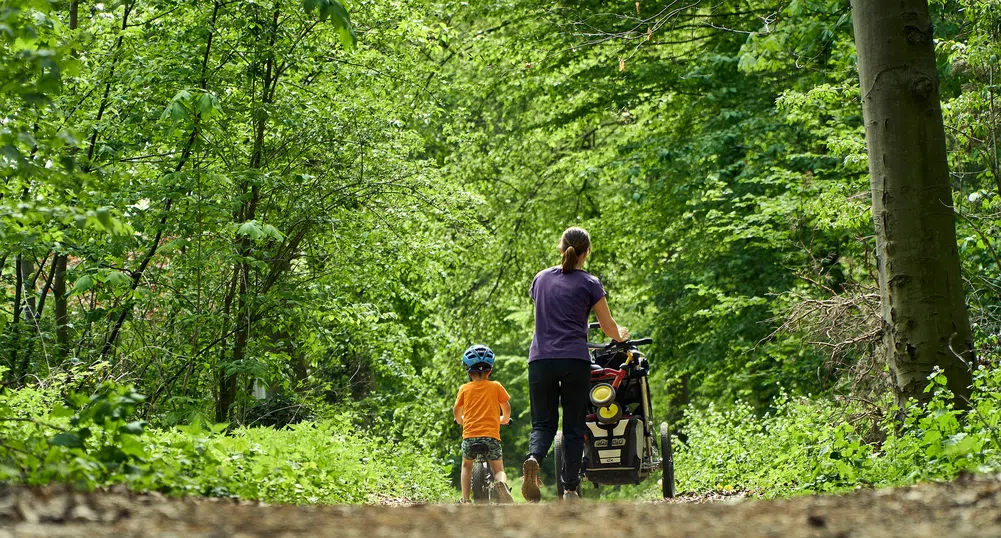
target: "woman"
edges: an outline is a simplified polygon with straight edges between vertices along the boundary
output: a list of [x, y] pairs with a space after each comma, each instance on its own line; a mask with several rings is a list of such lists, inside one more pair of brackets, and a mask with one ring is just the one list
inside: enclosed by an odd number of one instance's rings
[[559, 246], [562, 259], [561, 266], [544, 269], [535, 276], [530, 291], [535, 307], [535, 330], [529, 356], [529, 383], [532, 424], [528, 457], [523, 465], [524, 478], [521, 492], [526, 500], [537, 503], [541, 498], [539, 472], [540, 464], [552, 445], [559, 422], [559, 406], [563, 408], [564, 461], [561, 477], [565, 488], [564, 499], [580, 498], [578, 492], [581, 459], [583, 454], [586, 415], [590, 382], [590, 358], [586, 347], [589, 313], [594, 311], [604, 333], [615, 340], [622, 341], [629, 339], [628, 329], [617, 325], [610, 314], [603, 287], [599, 280], [582, 268], [590, 252], [590, 239], [586, 230], [572, 226], [563, 233]]

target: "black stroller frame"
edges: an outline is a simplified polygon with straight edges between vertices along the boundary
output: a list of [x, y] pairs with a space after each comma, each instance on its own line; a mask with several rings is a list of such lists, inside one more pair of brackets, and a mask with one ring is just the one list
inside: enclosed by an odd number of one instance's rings
[[[655, 436], [648, 379], [650, 365], [638, 346], [653, 343], [651, 338], [604, 344], [588, 343], [591, 353], [591, 371], [590, 404], [586, 420], [587, 429], [581, 473], [581, 479], [596, 485], [638, 484], [660, 470], [663, 496], [669, 498], [675, 496], [673, 455], [669, 426], [665, 421], [660, 424], [659, 439]], [[561, 497], [564, 490], [560, 474], [563, 464], [563, 445], [562, 432], [558, 432], [555, 443], [557, 490]], [[590, 328], [599, 328], [595, 322]]]

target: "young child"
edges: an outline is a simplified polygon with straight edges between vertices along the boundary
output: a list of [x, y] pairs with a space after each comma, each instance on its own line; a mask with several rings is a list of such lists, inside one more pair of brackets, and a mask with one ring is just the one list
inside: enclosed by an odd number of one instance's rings
[[510, 396], [500, 383], [489, 380], [494, 361], [494, 353], [485, 345], [473, 345], [464, 352], [463, 359], [470, 381], [460, 387], [453, 410], [455, 421], [463, 427], [461, 483], [462, 493], [462, 503], [470, 503], [470, 496], [474, 456], [470, 452], [471, 446], [476, 443], [485, 444], [489, 450], [487, 459], [494, 478], [493, 488], [494, 493], [501, 503], [512, 503], [513, 499], [507, 487], [500, 440], [500, 424], [510, 424], [511, 413]]

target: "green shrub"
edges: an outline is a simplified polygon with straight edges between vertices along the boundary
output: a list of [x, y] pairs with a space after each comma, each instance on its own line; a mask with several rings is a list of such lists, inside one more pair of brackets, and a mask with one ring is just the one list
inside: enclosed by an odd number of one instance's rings
[[[685, 415], [686, 442], [675, 439], [675, 462], [679, 491], [693, 493], [740, 491], [768, 497], [820, 492], [843, 492], [859, 487], [886, 487], [931, 480], [950, 480], [962, 472], [996, 472], [1001, 470], [1001, 371], [996, 369], [977, 371], [969, 410], [958, 410], [952, 407], [952, 395], [945, 387], [945, 378], [940, 372], [930, 376], [927, 390], [934, 395], [926, 405], [912, 403], [903, 415], [889, 404], [889, 398], [877, 404], [779, 396], [771, 413], [760, 416], [747, 403], [738, 402], [726, 407], [711, 405], [703, 409], [690, 409]], [[660, 491], [652, 480], [638, 488], [626, 488], [605, 496], [639, 495], [654, 498]]]
[[88, 489], [122, 483], [137, 491], [155, 490], [171, 494], [224, 496], [284, 503], [351, 503], [376, 501], [381, 497], [405, 498], [417, 501], [437, 501], [450, 491], [445, 469], [419, 450], [405, 443], [395, 444], [352, 431], [350, 416], [319, 422], [304, 422], [279, 430], [264, 427], [238, 428], [227, 432], [227, 426], [196, 423], [164, 430], [151, 429], [132, 417], [143, 398], [128, 387], [105, 385], [91, 397], [70, 397], [70, 407], [63, 406], [55, 392], [28, 388], [0, 394], [0, 474], [5, 481], [35, 485], [56, 481], [72, 483]]
[[304, 421], [313, 419], [313, 413], [309, 407], [282, 394], [271, 394], [266, 398], [256, 401], [248, 410], [243, 422], [249, 425], [275, 427], [279, 428]]
[[854, 487], [862, 479], [861, 470], [872, 454], [873, 446], [862, 442], [862, 434], [850, 423], [845, 421], [844, 410], [828, 400], [790, 399], [784, 396], [776, 402], [775, 411], [762, 417], [756, 416], [749, 404], [738, 402], [730, 409], [720, 409], [715, 406], [688, 415], [688, 438], [686, 443], [678, 445], [675, 460], [680, 489], [691, 491], [714, 491], [747, 490], [771, 496], [789, 494], [800, 490], [819, 491], [834, 491]]

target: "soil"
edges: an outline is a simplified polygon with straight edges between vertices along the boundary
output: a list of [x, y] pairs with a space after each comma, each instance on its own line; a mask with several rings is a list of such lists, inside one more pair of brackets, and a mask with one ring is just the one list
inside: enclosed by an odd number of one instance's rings
[[574, 504], [546, 503], [540, 505], [480, 506], [446, 504], [432, 505], [354, 506], [289, 506], [199, 498], [174, 499], [155, 494], [134, 495], [122, 490], [81, 494], [64, 487], [38, 489], [10, 487], [0, 490], [0, 538], [45, 536], [49, 537], [172, 536], [188, 538], [233, 536], [240, 537], [274, 536], [387, 537], [461, 537], [489, 535], [498, 538], [566, 536], [637, 537], [869, 537], [1001, 537], [1001, 478], [966, 478], [949, 483], [880, 490], [862, 490], [843, 496], [810, 496], [771, 501], [740, 498], [684, 497], [658, 503], [603, 503], [583, 501]]

